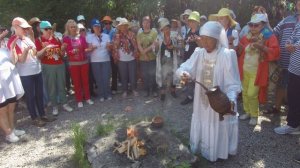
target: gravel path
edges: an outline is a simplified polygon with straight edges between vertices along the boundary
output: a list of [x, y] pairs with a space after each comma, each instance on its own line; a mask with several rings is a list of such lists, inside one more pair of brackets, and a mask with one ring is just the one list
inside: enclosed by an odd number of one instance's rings
[[[120, 95], [115, 95], [112, 100], [101, 103], [98, 99], [93, 106], [84, 105], [84, 108], [78, 109], [71, 113], [65, 112], [60, 113], [57, 120], [43, 128], [38, 128], [31, 125], [28, 113], [22, 106], [17, 109], [18, 127], [26, 130], [27, 134], [23, 136], [21, 142], [14, 144], [9, 144], [4, 141], [4, 137], [0, 135], [0, 168], [9, 168], [24, 167], [29, 168], [52, 167], [58, 168], [59, 167], [76, 167], [71, 160], [73, 154], [71, 125], [74, 123], [79, 123], [87, 133], [88, 137], [90, 138], [95, 136], [96, 126], [105, 119], [110, 118], [130, 122], [150, 119], [156, 114], [162, 114], [166, 120], [166, 127], [175, 133], [178, 138], [186, 142], [189, 136], [189, 132], [192, 110], [192, 105], [182, 106], [178, 103], [184, 98], [183, 95], [175, 99], [167, 95], [166, 101], [162, 104], [157, 98], [147, 99], [142, 96], [136, 97], [129, 96], [127, 99], [122, 99]], [[293, 156], [299, 152], [300, 135], [277, 135], [273, 132], [273, 128], [279, 125], [285, 118], [286, 114], [282, 112], [281, 116], [261, 116], [261, 128], [256, 128], [256, 130], [245, 121], [241, 121], [239, 130], [240, 134], [238, 154], [229, 158], [228, 160], [211, 163], [203, 159], [202, 162], [202, 167], [223, 167], [227, 168], [244, 167], [253, 167], [257, 168], [264, 167], [277, 168], [288, 167], [286, 168], [300, 167], [300, 165], [293, 161]], [[124, 112], [125, 106], [130, 106], [133, 108], [132, 112]], [[70, 102], [73, 107], [76, 107], [72, 97]]]

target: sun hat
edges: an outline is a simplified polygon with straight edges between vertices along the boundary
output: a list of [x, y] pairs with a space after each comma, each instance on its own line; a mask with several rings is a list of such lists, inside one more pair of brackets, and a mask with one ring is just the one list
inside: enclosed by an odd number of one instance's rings
[[80, 23], [77, 24], [78, 29], [85, 29], [84, 25]]
[[40, 25], [40, 29], [51, 28], [52, 28], [52, 26], [50, 22], [48, 21], [41, 21], [39, 27]]
[[200, 16], [199, 12], [195, 11], [194, 11], [189, 15], [188, 20], [192, 20], [197, 22], [200, 23]]
[[78, 15], [77, 17], [77, 21], [85, 20], [85, 17], [82, 15]]
[[91, 20], [91, 27], [97, 26], [101, 27], [101, 22], [97, 19], [95, 18]]
[[217, 14], [212, 14], [209, 16], [209, 20], [212, 21], [217, 21], [218, 19], [218, 17], [227, 16], [228, 16], [228, 17], [230, 21], [230, 26], [232, 27], [236, 25], [238, 23], [232, 19], [231, 15], [231, 11], [227, 8], [223, 8], [219, 10]]
[[184, 15], [188, 15], [189, 16], [192, 12], [192, 10], [188, 9], [187, 9], [184, 11], [185, 12], [180, 15], [180, 20], [183, 21], [183, 17]]
[[247, 23], [250, 24], [248, 23], [253, 23], [256, 24], [254, 23], [266, 22], [264, 23], [268, 22], [268, 20], [265, 14], [254, 14], [251, 18], [251, 20]]
[[28, 25], [32, 25], [37, 22], [40, 23], [41, 22], [39, 18], [38, 17], [34, 17], [30, 19], [28, 23], [30, 24]]
[[30, 28], [31, 27], [26, 20], [20, 17], [17, 17], [13, 19], [12, 24], [13, 27], [19, 26], [23, 28]]
[[124, 25], [128, 25], [129, 26], [130, 25], [127, 19], [125, 18], [120, 18], [119, 20], [119, 24], [115, 27], [119, 28], [117, 27]]
[[112, 20], [110, 16], [104, 16], [102, 20], [102, 22], [108, 22], [112, 23]]
[[166, 18], [161, 18], [160, 22], [159, 23], [159, 27], [161, 31], [164, 27], [165, 27], [169, 25], [170, 25], [170, 23], [168, 19]]

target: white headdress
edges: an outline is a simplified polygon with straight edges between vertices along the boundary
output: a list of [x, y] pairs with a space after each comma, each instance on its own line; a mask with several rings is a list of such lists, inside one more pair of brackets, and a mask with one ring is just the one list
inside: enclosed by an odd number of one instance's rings
[[214, 21], [208, 21], [201, 27], [200, 32], [200, 36], [206, 36], [214, 38], [218, 40], [220, 46], [221, 45], [223, 47], [228, 48], [228, 41], [225, 30], [222, 25], [218, 22]]

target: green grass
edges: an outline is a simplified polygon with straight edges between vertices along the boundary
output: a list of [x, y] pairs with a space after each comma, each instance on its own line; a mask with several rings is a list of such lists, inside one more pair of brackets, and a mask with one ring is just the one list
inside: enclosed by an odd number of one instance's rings
[[115, 128], [114, 124], [113, 124], [110, 122], [106, 123], [108, 124], [99, 124], [96, 129], [96, 131], [97, 135], [103, 137], [101, 136], [106, 136], [110, 134]]
[[86, 135], [82, 129], [81, 128], [79, 124], [74, 124], [72, 125], [73, 137], [73, 144], [75, 152], [73, 156], [73, 159], [76, 164], [80, 168], [89, 168], [91, 167], [90, 164], [87, 159], [86, 154], [84, 150], [84, 148], [86, 141]]

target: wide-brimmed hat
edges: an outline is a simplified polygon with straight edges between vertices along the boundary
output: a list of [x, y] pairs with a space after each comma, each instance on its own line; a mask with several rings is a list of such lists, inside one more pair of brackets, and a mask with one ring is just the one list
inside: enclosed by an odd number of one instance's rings
[[200, 23], [200, 16], [199, 12], [195, 11], [194, 11], [189, 15], [188, 20], [192, 20], [197, 22]]
[[31, 27], [26, 20], [20, 17], [17, 17], [13, 19], [12, 24], [13, 27], [18, 26], [22, 27], [23, 28], [30, 28]]
[[227, 8], [223, 8], [219, 10], [217, 14], [212, 14], [209, 16], [209, 20], [212, 21], [218, 21], [218, 17], [227, 16], [229, 18], [230, 22], [230, 26], [232, 27], [236, 25], [238, 23], [232, 19], [231, 15], [231, 11]]
[[129, 26], [130, 24], [126, 18], [120, 18], [119, 20], [119, 24], [116, 26], [117, 28], [121, 26], [125, 25]]
[[161, 18], [161, 19], [159, 23], [159, 29], [161, 30], [165, 27], [169, 25], [170, 25], [170, 23], [168, 19], [166, 18]]
[[112, 20], [110, 16], [104, 16], [102, 20], [102, 22], [108, 22], [112, 23]]
[[248, 23], [253, 23], [256, 24], [254, 23], [266, 22], [264, 23], [268, 22], [268, 20], [266, 14], [254, 14], [251, 18], [251, 20], [247, 23], [250, 24]]
[[33, 25], [33, 24], [38, 22], [39, 24], [41, 22], [39, 18], [38, 17], [34, 17], [30, 19], [28, 23], [30, 24], [28, 25]]
[[185, 12], [180, 15], [180, 20], [183, 21], [183, 17], [184, 15], [188, 15], [189, 16], [192, 12], [192, 10], [188, 9], [187, 9], [184, 11]]

